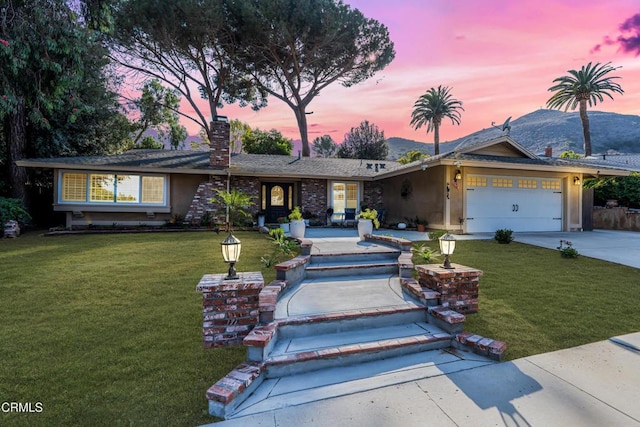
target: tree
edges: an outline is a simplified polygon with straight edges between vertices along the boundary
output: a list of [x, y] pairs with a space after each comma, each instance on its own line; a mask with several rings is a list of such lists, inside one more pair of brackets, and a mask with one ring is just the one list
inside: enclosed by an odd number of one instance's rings
[[238, 153], [242, 152], [242, 140], [245, 134], [251, 132], [251, 128], [248, 124], [243, 122], [238, 119], [233, 119], [229, 122], [230, 124], [230, 149], [232, 153]]
[[235, 21], [232, 26], [236, 29], [236, 39], [243, 48], [237, 59], [238, 67], [251, 76], [262, 90], [287, 104], [294, 112], [301, 136], [303, 157], [310, 155], [307, 125], [307, 108], [312, 101], [326, 87], [335, 82], [340, 82], [345, 88], [362, 82], [384, 68], [393, 60], [395, 53], [387, 28], [376, 20], [366, 18], [361, 12], [346, 5], [340, 0], [274, 0], [270, 1], [229, 1], [231, 16]]
[[574, 110], [578, 107], [583, 129], [584, 149], [585, 157], [591, 156], [592, 151], [589, 118], [587, 112], [587, 106], [595, 106], [599, 101], [603, 102], [603, 95], [613, 99], [612, 93], [625, 93], [620, 85], [614, 80], [620, 77], [607, 75], [620, 67], [612, 67], [610, 63], [602, 64], [598, 63], [594, 65], [590, 62], [579, 70], [568, 70], [569, 75], [558, 77], [552, 81], [556, 84], [548, 89], [548, 91], [555, 92], [547, 102], [547, 107], [555, 109]]
[[293, 147], [293, 144], [291, 140], [286, 138], [278, 131], [274, 129], [267, 132], [259, 129], [253, 129], [243, 135], [242, 140], [242, 146], [245, 153], [256, 154], [287, 155], [291, 155]]
[[16, 165], [16, 161], [29, 156], [42, 157], [101, 153], [117, 151], [125, 146], [130, 129], [129, 122], [120, 112], [115, 92], [110, 89], [117, 81], [108, 84], [106, 52], [97, 33], [83, 25], [85, 21], [63, 0], [26, 0], [4, 3], [0, 10], [0, 121], [3, 132], [0, 141], [5, 150], [8, 175], [2, 178], [9, 182], [10, 192], [13, 197], [22, 200], [27, 209], [30, 205], [26, 183], [30, 181], [26, 169]]
[[338, 149], [338, 145], [334, 141], [330, 135], [324, 135], [314, 139], [312, 146], [314, 152], [318, 157], [322, 157], [326, 158], [334, 156]]
[[[113, 58], [120, 64], [137, 73], [162, 81], [182, 95], [195, 114], [179, 113], [206, 130], [208, 141], [213, 137], [210, 125], [210, 117], [215, 118], [224, 103], [240, 102], [241, 106], [251, 105], [256, 111], [266, 104], [265, 93], [259, 90], [241, 73], [234, 69], [232, 60], [238, 47], [229, 26], [230, 19], [222, 1], [180, 0], [124, 0], [115, 14], [115, 31], [112, 38], [114, 51]], [[199, 104], [199, 97], [207, 101], [206, 107]]]
[[352, 127], [349, 132], [345, 135], [345, 139], [338, 151], [338, 157], [343, 158], [382, 160], [386, 159], [388, 152], [388, 144], [384, 136], [384, 132], [379, 130], [377, 126], [365, 120], [357, 127]]
[[406, 152], [402, 157], [398, 158], [398, 162], [402, 164], [406, 164], [423, 159], [423, 158], [427, 158], [430, 156], [429, 155], [417, 150], [413, 150]]
[[559, 158], [566, 159], [579, 159], [583, 157], [578, 153], [577, 153], [573, 150], [569, 150], [567, 151], [563, 151], [559, 156]]
[[[133, 146], [137, 145], [143, 148], [150, 148], [154, 147], [163, 148], [162, 140], [167, 139], [172, 149], [178, 149], [187, 137], [187, 133], [185, 128], [179, 124], [179, 116], [177, 112], [179, 105], [180, 98], [175, 90], [168, 89], [161, 84], [159, 80], [154, 79], [145, 83], [142, 89], [142, 93], [140, 98], [133, 101], [133, 105], [140, 111], [140, 117], [136, 123], [137, 133], [133, 141]], [[149, 136], [145, 137], [144, 142], [140, 141], [144, 134], [151, 129], [158, 131], [159, 140], [154, 144], [154, 138]]]
[[427, 90], [425, 94], [421, 95], [414, 104], [410, 124], [416, 130], [426, 125], [426, 133], [434, 131], [434, 155], [439, 155], [439, 142], [440, 138], [439, 131], [443, 118], [449, 118], [454, 125], [459, 125], [461, 120], [461, 111], [463, 111], [462, 102], [453, 98], [450, 92], [451, 88], [440, 86], [436, 88], [431, 88]]

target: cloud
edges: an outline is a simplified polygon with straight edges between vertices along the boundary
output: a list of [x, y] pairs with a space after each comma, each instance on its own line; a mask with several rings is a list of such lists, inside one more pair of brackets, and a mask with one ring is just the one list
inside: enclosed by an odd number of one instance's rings
[[618, 37], [618, 41], [623, 50], [628, 53], [634, 53], [635, 51], [636, 56], [640, 55], [640, 13], [638, 13], [625, 21], [619, 28], [623, 34]]
[[621, 33], [614, 39], [608, 36], [605, 36], [602, 43], [594, 46], [590, 51], [590, 53], [599, 52], [604, 44], [606, 46], [615, 45], [619, 45], [623, 52], [628, 53], [635, 53], [636, 56], [640, 55], [640, 13], [637, 13], [622, 23], [618, 28]]

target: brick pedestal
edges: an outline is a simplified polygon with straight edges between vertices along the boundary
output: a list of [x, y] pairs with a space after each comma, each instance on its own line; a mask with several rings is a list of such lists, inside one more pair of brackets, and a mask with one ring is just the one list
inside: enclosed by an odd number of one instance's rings
[[264, 280], [260, 272], [238, 273], [239, 278], [232, 280], [224, 280], [225, 274], [210, 274], [204, 275], [195, 289], [203, 294], [203, 347], [209, 348], [236, 345], [240, 345], [244, 339], [259, 321], [259, 294], [264, 286]]
[[457, 264], [451, 264], [455, 269], [446, 269], [437, 264], [417, 265], [416, 268], [419, 275], [419, 281], [421, 286], [440, 293], [439, 305], [449, 308], [463, 314], [477, 313], [478, 309], [478, 295], [479, 277], [484, 273], [480, 270]]

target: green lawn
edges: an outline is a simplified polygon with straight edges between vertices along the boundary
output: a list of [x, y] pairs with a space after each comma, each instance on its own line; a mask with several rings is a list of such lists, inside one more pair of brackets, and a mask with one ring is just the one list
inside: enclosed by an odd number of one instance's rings
[[[451, 257], [453, 262], [481, 269], [485, 274], [480, 278], [479, 297], [479, 312], [467, 316], [465, 330], [484, 336], [505, 341], [508, 346], [506, 358], [511, 359], [557, 350], [606, 339], [616, 335], [640, 331], [640, 317], [637, 313], [640, 306], [640, 270], [580, 256], [575, 259], [562, 258], [557, 250], [550, 250], [519, 243], [499, 244], [494, 241], [466, 241], [457, 241], [455, 252]], [[437, 243], [427, 242], [433, 248], [437, 248]], [[415, 264], [421, 263], [415, 256]]]
[[[0, 402], [43, 402], [43, 412], [31, 414], [0, 413], [0, 425], [164, 425], [189, 426], [211, 422], [204, 394], [208, 387], [245, 358], [244, 348], [205, 350], [201, 344], [201, 296], [194, 289], [203, 274], [227, 270], [219, 252], [222, 234], [205, 232], [59, 236], [46, 238], [30, 232], [17, 239], [0, 239]], [[519, 244], [499, 245], [492, 241], [459, 241], [452, 261], [485, 270], [480, 282], [480, 313], [468, 316], [466, 330], [508, 342], [508, 359], [564, 348], [640, 330], [639, 301], [640, 271], [586, 258], [562, 259], [557, 252]], [[275, 277], [273, 269], [264, 270], [259, 257], [271, 252], [271, 244], [262, 234], [237, 232], [244, 245], [238, 271], [262, 271], [267, 282]]]

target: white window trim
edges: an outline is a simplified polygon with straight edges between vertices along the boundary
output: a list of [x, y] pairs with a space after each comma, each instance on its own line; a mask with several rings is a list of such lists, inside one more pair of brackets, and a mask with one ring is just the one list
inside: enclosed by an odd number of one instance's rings
[[344, 211], [335, 211], [334, 194], [334, 184], [345, 184], [345, 198], [346, 196], [346, 185], [353, 184], [357, 185], [357, 191], [356, 210], [359, 211], [359, 207], [362, 199], [361, 195], [362, 191], [362, 183], [359, 181], [333, 180], [335, 181], [330, 181], [328, 198], [331, 208], [334, 209], [334, 214], [344, 215]]
[[[160, 212], [170, 212], [170, 176], [165, 174], [160, 174], [133, 172], [100, 171], [92, 170], [58, 170], [56, 176], [57, 182], [56, 186], [57, 190], [56, 201], [54, 206], [54, 210], [59, 211], [77, 210], [90, 211], [110, 211], [145, 212], [149, 211]], [[140, 193], [138, 202], [127, 202], [123, 201], [119, 202], [91, 202], [90, 199], [91, 174], [128, 175], [132, 175], [139, 176]], [[86, 202], [62, 201], [63, 183], [63, 173], [86, 174]], [[164, 177], [163, 202], [159, 203], [142, 203], [142, 177]]]

